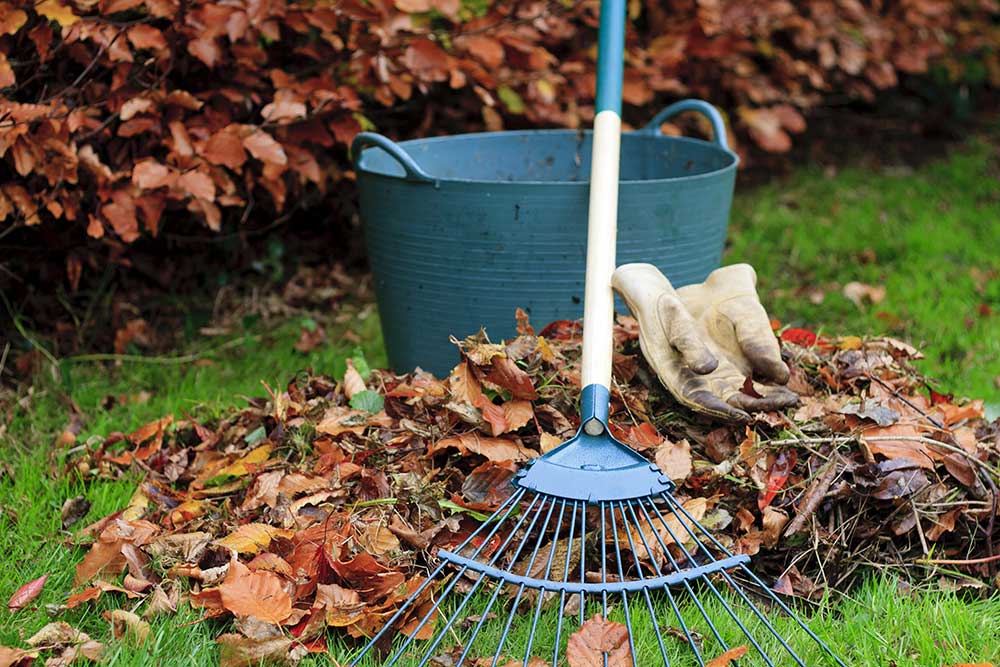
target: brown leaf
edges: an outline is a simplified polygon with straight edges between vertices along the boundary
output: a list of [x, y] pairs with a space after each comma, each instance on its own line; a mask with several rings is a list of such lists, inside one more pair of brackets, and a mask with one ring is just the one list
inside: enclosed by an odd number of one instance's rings
[[287, 156], [280, 144], [269, 134], [261, 130], [255, 130], [242, 139], [242, 146], [255, 158], [267, 164], [278, 165], [283, 166], [287, 164]]
[[492, 461], [524, 461], [538, 456], [537, 452], [526, 448], [519, 443], [508, 439], [481, 436], [475, 432], [471, 432], [437, 441], [428, 448], [428, 453], [433, 454], [449, 448], [456, 448], [462, 455], [470, 453], [482, 455]]
[[876, 305], [882, 302], [886, 295], [886, 290], [885, 286], [874, 286], [855, 281], [852, 281], [843, 286], [842, 292], [845, 297], [851, 301], [859, 308], [863, 308], [866, 302]]
[[685, 480], [691, 474], [693, 467], [690, 445], [685, 438], [675, 444], [665, 440], [657, 449], [655, 455], [655, 462], [662, 472], [676, 482]]
[[530, 376], [513, 361], [504, 356], [494, 358], [489, 372], [485, 379], [500, 388], [509, 390], [515, 398], [533, 400], [539, 397]]
[[137, 24], [128, 29], [128, 39], [135, 49], [140, 50], [148, 49], [157, 50], [166, 50], [168, 46], [163, 34], [159, 29], [147, 24]]
[[39, 652], [20, 649], [4, 646], [0, 646], [0, 667], [30, 667], [38, 656]]
[[197, 38], [187, 42], [187, 51], [211, 69], [220, 61], [222, 54], [220, 47], [215, 39]]
[[250, 639], [240, 634], [223, 634], [216, 639], [219, 646], [219, 667], [258, 667], [262, 665], [291, 665], [292, 661], [288, 654], [293, 642], [292, 637], [282, 636], [259, 640]]
[[580, 628], [569, 637], [566, 649], [566, 656], [570, 667], [632, 667], [632, 655], [628, 639], [629, 635], [628, 630], [623, 624], [605, 620], [600, 614], [596, 614], [585, 622]]
[[462, 43], [468, 52], [482, 62], [491, 69], [499, 67], [504, 63], [505, 57], [504, 49], [502, 43], [498, 40], [492, 37], [485, 35], [470, 35], [462, 38]]
[[450, 56], [434, 42], [425, 38], [419, 38], [411, 41], [404, 54], [403, 63], [420, 79], [428, 81], [445, 81], [449, 78], [450, 66]]
[[449, 389], [452, 396], [455, 400], [462, 401], [475, 407], [480, 407], [484, 401], [481, 384], [471, 367], [469, 360], [464, 360], [453, 369], [449, 381]]
[[346, 369], [344, 379], [344, 393], [349, 400], [356, 394], [367, 390], [364, 378], [360, 374], [355, 367], [351, 359], [346, 359]]
[[243, 144], [235, 131], [231, 130], [234, 126], [230, 126], [212, 135], [202, 148], [200, 152], [201, 156], [213, 164], [222, 165], [234, 170], [238, 171], [246, 161], [247, 157]]
[[222, 585], [218, 588], [223, 606], [229, 611], [238, 616], [250, 616], [269, 623], [279, 624], [291, 614], [292, 602], [279, 577], [268, 571], [250, 571], [244, 564], [234, 560]]
[[178, 188], [193, 197], [210, 202], [215, 200], [215, 186], [211, 178], [205, 173], [195, 170], [191, 170], [180, 175], [177, 181]]
[[734, 662], [743, 657], [748, 652], [748, 648], [745, 644], [730, 649], [717, 657], [712, 659], [705, 663], [705, 667], [728, 667]]
[[154, 160], [144, 160], [136, 163], [133, 168], [132, 175], [132, 183], [137, 187], [144, 189], [154, 189], [162, 187], [173, 187], [177, 181], [177, 174], [172, 168], [159, 163]]
[[104, 613], [103, 617], [111, 623], [112, 629], [112, 636], [116, 639], [121, 640], [127, 635], [131, 636], [137, 644], [142, 645], [148, 637], [151, 630], [150, 624], [132, 612], [122, 609], [116, 609]]
[[10, 598], [7, 605], [13, 613], [25, 607], [37, 598], [42, 591], [49, 576], [50, 575], [46, 574], [21, 586]]

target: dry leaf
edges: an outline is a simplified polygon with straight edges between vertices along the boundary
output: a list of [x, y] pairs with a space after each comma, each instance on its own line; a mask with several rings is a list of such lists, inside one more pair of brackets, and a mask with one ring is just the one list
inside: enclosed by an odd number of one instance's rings
[[112, 634], [114, 638], [119, 640], [123, 638], [127, 635], [131, 636], [137, 644], [142, 645], [148, 637], [151, 630], [150, 624], [132, 612], [121, 609], [115, 609], [103, 614], [104, 618], [110, 621], [112, 628]]
[[632, 667], [632, 655], [628, 639], [629, 633], [625, 625], [604, 619], [600, 614], [596, 614], [585, 622], [580, 628], [569, 637], [566, 649], [566, 656], [570, 667]]
[[748, 648], [745, 644], [737, 647], [731, 648], [721, 655], [706, 662], [704, 667], [728, 667], [733, 663], [741, 658], [748, 652]]
[[428, 453], [433, 454], [449, 448], [457, 449], [463, 455], [470, 453], [482, 455], [492, 461], [524, 461], [538, 456], [537, 452], [533, 451], [514, 441], [506, 439], [481, 436], [475, 432], [471, 432], [437, 441], [428, 448]]
[[241, 526], [232, 533], [223, 538], [216, 540], [214, 544], [234, 551], [242, 555], [254, 555], [267, 548], [275, 537], [290, 539], [293, 535], [294, 531], [281, 529], [267, 524], [259, 523], [252, 523]]
[[292, 602], [279, 577], [268, 571], [251, 571], [239, 561], [232, 561], [226, 579], [218, 589], [222, 604], [227, 610], [238, 616], [250, 616], [262, 621], [279, 624], [292, 613]]
[[291, 637], [282, 636], [274, 638], [261, 640], [254, 640], [238, 634], [224, 634], [216, 639], [219, 646], [219, 667], [258, 667], [262, 665], [289, 665], [293, 663], [289, 657], [288, 652], [294, 641]]
[[691, 474], [693, 467], [690, 445], [685, 438], [676, 443], [665, 441], [655, 450], [655, 462], [662, 472], [675, 482], [680, 482], [684, 480]]
[[27, 606], [39, 596], [43, 589], [49, 575], [46, 574], [23, 585], [12, 595], [7, 604], [8, 607], [13, 613]]

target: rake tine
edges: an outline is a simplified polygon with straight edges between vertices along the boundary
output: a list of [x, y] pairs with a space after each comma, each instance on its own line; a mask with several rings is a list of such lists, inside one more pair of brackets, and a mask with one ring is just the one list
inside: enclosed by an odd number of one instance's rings
[[[495, 653], [492, 663], [492, 667], [496, 667], [504, 645], [506, 641], [523, 592], [525, 587], [525, 584], [520, 584], [509, 615]], [[550, 520], [556, 503], [552, 501], [549, 506], [545, 521], [542, 527], [525, 571], [530, 572], [536, 558], [547, 529]], [[529, 535], [533, 530], [536, 523], [541, 513], [536, 513], [536, 515], [527, 531]], [[516, 559], [520, 552], [520, 550], [514, 556], [511, 561], [511, 568], [516, 563]]]
[[[731, 577], [726, 571], [719, 571], [722, 576], [736, 593], [748, 606], [753, 613], [764, 625], [796, 662], [801, 667], [807, 667], [801, 659], [778, 632], [754, 603], [750, 599], [743, 590]], [[680, 510], [689, 521], [708, 537], [717, 546], [726, 554], [732, 555], [706, 530], [674, 499], [667, 494], [663, 494], [672, 507]], [[710, 552], [685, 521], [681, 520], [681, 524], [699, 547], [710, 556]], [[676, 515], [676, 511], [672, 509]]]
[[[684, 581], [683, 585], [697, 608], [707, 623], [713, 635], [720, 645], [725, 653], [729, 647], [709, 615], [704, 608], [700, 600], [692, 588], [689, 582]], [[678, 564], [662, 539], [658, 531], [654, 529], [654, 535], [675, 570], [679, 570]], [[640, 500], [636, 503], [651, 527], [655, 526], [654, 525], [652, 518]], [[650, 499], [650, 503], [655, 509], [655, 505]], [[644, 537], [640, 532], [640, 536], [645, 541]], [[658, 574], [660, 569], [656, 565]], [[651, 559], [653, 559], [652, 553], [650, 551]], [[684, 545], [679, 545], [682, 549]], [[689, 556], [687, 560], [691, 560]]]
[[[423, 667], [431, 657], [433, 652], [443, 639], [447, 632], [452, 626], [480, 586], [487, 578], [480, 576], [447, 621], [443, 628], [438, 631], [434, 640], [429, 647], [418, 667]], [[497, 550], [489, 562], [492, 566], [501, 556], [516, 534], [517, 525], [514, 530], [509, 533], [504, 542]], [[514, 555], [514, 559], [516, 559], [530, 535], [531, 529], [529, 528]], [[535, 517], [537, 521], [538, 514], [536, 513]]]
[[[581, 518], [580, 527], [581, 531], [580, 546], [580, 582], [583, 583], [585, 579], [586, 543], [586, 520], [587, 502], [581, 502]], [[582, 628], [584, 622], [585, 610], [585, 595], [581, 590], [580, 595], [579, 624]]]
[[741, 570], [751, 577], [782, 610], [823, 649], [823, 651], [841, 667], [847, 667], [837, 655], [833, 653], [826, 643], [817, 636], [789, 607], [772, 589], [764, 584], [757, 575], [744, 565], [740, 565]]
[[[619, 576], [619, 581], [625, 581], [625, 578], [621, 555], [621, 549], [617, 531], [617, 521], [615, 517], [615, 512], [614, 503], [610, 504], [611, 510], [612, 532], [614, 538], [615, 552]], [[627, 630], [628, 628], [628, 639], [632, 656], [633, 667], [638, 667], [636, 660], [635, 649], [633, 638], [633, 631], [630, 614], [628, 599], [624, 589], [621, 594], [622, 598]], [[623, 521], [625, 520], [624, 511], [622, 510]]]
[[[564, 567], [563, 578], [563, 582], [568, 582], [572, 551], [573, 547], [573, 540], [576, 524], [576, 517], [577, 501], [574, 499], [571, 514], [571, 520]], [[556, 631], [555, 644], [553, 651], [553, 665], [557, 665], [559, 655], [561, 634], [563, 615], [566, 599], [566, 591], [562, 590], [560, 594], [560, 600]]]
[[[646, 602], [652, 624], [664, 663], [665, 667], [669, 667], [670, 663], [666, 651], [653, 606], [648, 587], [643, 587], [642, 591]], [[628, 526], [628, 522], [624, 512], [624, 504], [620, 502], [619, 505], [622, 511], [623, 519], [625, 526], [626, 535], [639, 577], [642, 578], [642, 571], [639, 557], [636, 551], [635, 545]], [[641, 527], [636, 519], [636, 526], [640, 535], [641, 539], [645, 542]], [[629, 510], [635, 520], [636, 516], [631, 506], [631, 501], [629, 501]], [[652, 561], [653, 556], [649, 549], [647, 543], [646, 547]], [[654, 566], [659, 576], [660, 573], [658, 567], [654, 561]]]
[[[450, 594], [469, 567], [462, 567], [447, 585], [439, 598], [422, 618], [419, 623], [402, 645], [388, 661], [390, 665], [402, 656], [421, 630], [435, 613], [442, 603]], [[508, 543], [539, 498], [536, 496], [529, 507], [510, 533], [504, 546]], [[474, 556], [478, 554], [499, 529], [503, 522], [500, 520], [488, 536], [476, 550]], [[441, 632], [431, 648], [431, 652], [445, 634]], [[502, 548], [497, 550], [491, 562], [495, 562], [502, 552]], [[539, 515], [535, 512], [535, 518], [532, 524], [532, 528]], [[484, 577], [480, 576], [477, 582], [482, 581]], [[527, 534], [531, 533], [530, 527]], [[453, 614], [452, 621], [455, 617]]]
[[[665, 590], [672, 609], [680, 624], [682, 630], [699, 664], [704, 665], [704, 659], [682, 615], [671, 590], [667, 586]], [[667, 557], [676, 571], [680, 571], [678, 564], [655, 528], [651, 518], [640, 502], [639, 506], [643, 512], [656, 538]], [[644, 535], [640, 529], [639, 533], [658, 575], [662, 574], [655, 557]], [[707, 615], [702, 609], [702, 613], [721, 645], [726, 646], [724, 642]], [[683, 584], [700, 610], [701, 606], [686, 580]], [[638, 521], [636, 516], [637, 526]]]
[[[605, 504], [602, 500], [600, 504], [600, 515], [601, 519], [600, 526], [601, 552], [601, 582], [603, 587], [601, 592], [603, 611], [603, 617], [607, 620], [608, 612], [608, 601], [606, 588], [607, 580], [606, 528], [606, 517]], [[605, 662], [607, 661], [605, 655]]]
[[466, 645], [456, 664], [456, 667], [461, 667], [469, 653], [477, 637], [502, 589], [502, 584], [498, 584], [494, 587], [494, 591], [472, 633], [466, 644]]
[[[371, 638], [363, 650], [354, 659], [348, 667], [355, 667], [361, 659], [402, 616], [413, 603], [419, 598], [421, 593], [428, 587], [443, 570], [447, 566], [447, 562], [441, 562], [435, 569], [397, 611], [375, 636]], [[525, 494], [525, 490], [521, 489], [516, 492], [502, 504], [494, 514], [498, 518], [488, 536], [476, 550], [473, 555], [477, 555], [499, 529], [506, 516], [500, 516], [501, 512], [510, 510]], [[458, 547], [459, 551], [464, 548], [488, 526], [490, 522], [484, 522]], [[462, 576], [460, 572], [456, 577]]]
[[[727, 572], [721, 571], [720, 573], [729, 585], [748, 606], [753, 613], [765, 626], [795, 661], [802, 667], [806, 667], [802, 660], [789, 645], [785, 639], [777, 631], [765, 616]], [[672, 506], [680, 510], [690, 522], [709, 538], [712, 542], [726, 554], [731, 555], [729, 551], [702, 526], [673, 498], [668, 498], [667, 502]], [[686, 523], [682, 520], [681, 522], [685, 529], [695, 542], [705, 553], [709, 553], [707, 548]], [[794, 614], [791, 614], [800, 626], [805, 627]], [[807, 629], [808, 633], [816, 639], [812, 632]], [[770, 590], [765, 586], [761, 583], [762, 588]], [[750, 571], [744, 566], [744, 571]]]
[[[540, 618], [541, 610], [545, 594], [545, 589], [539, 589], [535, 612], [530, 631], [524, 658], [523, 667], [528, 667], [529, 660], [534, 639], [536, 628]], [[551, 546], [544, 573], [544, 579], [548, 579], [550, 574], [552, 565], [559, 539], [559, 526], [561, 526], [567, 503], [564, 499], [561, 505]]]
[[[700, 579], [705, 582], [716, 598], [764, 660], [769, 667], [774, 667], [774, 663], [732, 608], [730, 604], [724, 599], [715, 586], [707, 576], [701, 576]], [[682, 542], [670, 527], [655, 503], [650, 503], [664, 527], [678, 546], [689, 560], [694, 561]], [[704, 549], [710, 558], [712, 557], [710, 552], [692, 535], [693, 539]], [[691, 534], [690, 529], [682, 519], [680, 523], [685, 526], [686, 531]], [[676, 510], [671, 509], [672, 515], [677, 516]], [[693, 521], [689, 514], [685, 513], [686, 517]]]

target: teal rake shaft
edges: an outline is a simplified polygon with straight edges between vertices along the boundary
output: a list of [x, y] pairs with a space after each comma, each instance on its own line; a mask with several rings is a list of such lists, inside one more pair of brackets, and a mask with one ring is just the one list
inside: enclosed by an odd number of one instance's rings
[[[593, 613], [623, 615], [634, 667], [640, 667], [636, 649], [636, 624], [639, 618], [650, 624], [662, 665], [706, 665], [706, 660], [739, 644], [753, 647], [740, 664], [816, 666], [817, 660], [846, 667], [770, 588], [748, 569], [749, 556], [731, 553], [697, 522], [674, 496], [674, 484], [659, 468], [610, 435], [608, 424], [612, 358], [613, 296], [610, 283], [615, 263], [621, 121], [620, 117], [626, 14], [625, 0], [604, 0], [601, 4], [597, 93], [590, 193], [582, 365], [581, 427], [574, 437], [556, 449], [528, 463], [515, 477], [513, 491], [505, 503], [456, 549], [436, 551], [437, 565], [416, 591], [350, 663], [427, 666], [438, 655], [447, 653], [455, 666], [489, 663], [493, 667], [543, 656], [555, 667], [563, 662], [567, 637]], [[771, 622], [766, 612], [736, 579], [748, 581], [754, 596], [789, 616], [814, 645], [809, 655], [799, 653]], [[556, 622], [554, 643], [541, 645], [538, 630], [543, 614]], [[512, 631], [528, 623], [523, 646], [513, 647]], [[723, 610], [723, 618], [714, 618], [702, 600], [707, 595]], [[681, 644], [660, 628], [674, 624], [687, 640]], [[434, 628], [430, 640], [415, 639], [427, 627]], [[688, 658], [677, 661], [678, 647]], [[565, 612], [575, 606], [571, 622]], [[662, 619], [658, 610], [669, 609]]]

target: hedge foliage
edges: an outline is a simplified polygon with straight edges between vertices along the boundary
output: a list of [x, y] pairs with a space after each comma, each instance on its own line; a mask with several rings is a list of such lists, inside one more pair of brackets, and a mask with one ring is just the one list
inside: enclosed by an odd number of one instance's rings
[[[522, 0], [6, 0], [0, 8], [0, 235], [23, 226], [50, 226], [59, 234], [85, 234], [120, 248], [143, 236], [156, 236], [170, 221], [194, 218], [213, 231], [258, 216], [274, 218], [303, 203], [327, 200], [351, 185], [347, 147], [358, 130], [374, 128], [401, 136], [526, 126], [586, 126], [592, 116], [598, 2]], [[705, 97], [725, 110], [733, 136], [766, 151], [785, 152], [805, 126], [809, 109], [833, 99], [873, 99], [877, 91], [897, 86], [902, 76], [924, 74], [933, 66], [955, 80], [970, 77], [1000, 85], [1000, 8], [995, 0], [665, 0], [631, 1], [625, 90], [626, 118], [645, 119], [666, 103], [685, 96]], [[79, 279], [79, 265], [69, 266], [70, 284]]]

